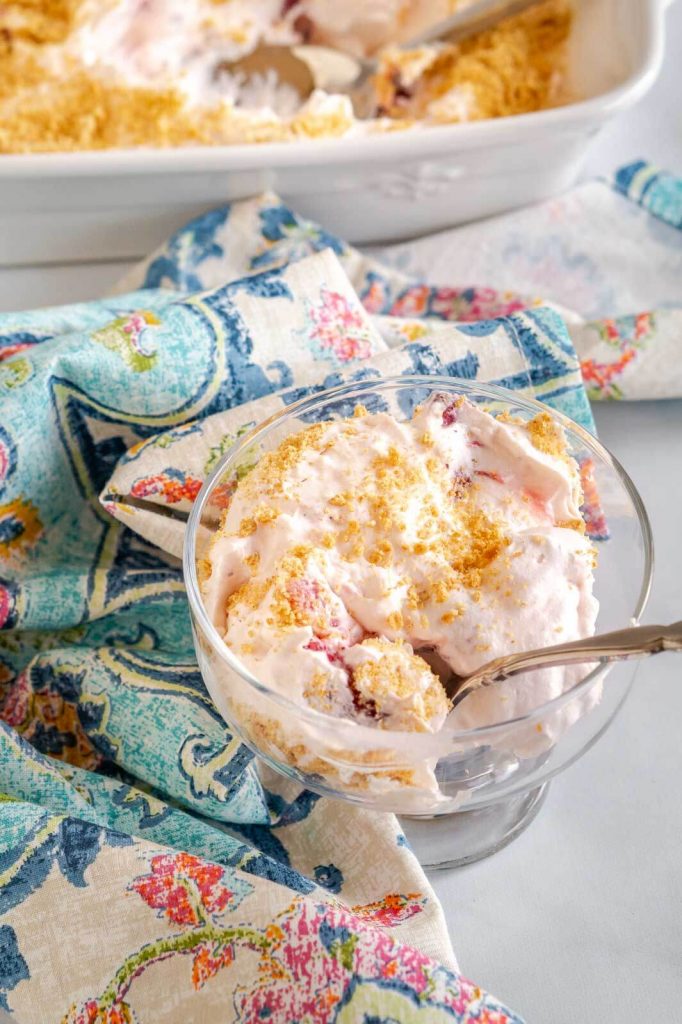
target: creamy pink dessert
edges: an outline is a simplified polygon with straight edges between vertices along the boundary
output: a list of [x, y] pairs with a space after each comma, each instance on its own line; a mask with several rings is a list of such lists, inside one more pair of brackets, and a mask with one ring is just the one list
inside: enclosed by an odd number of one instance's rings
[[[374, 0], [370, 3], [323, 0], [72, 0], [0, 2], [0, 49], [4, 68], [0, 93], [0, 152], [72, 151], [154, 146], [217, 145], [347, 137], [530, 112], [561, 102], [565, 48], [571, 25], [571, 0], [548, 0], [461, 44], [440, 42], [412, 48], [405, 44], [470, 0]], [[257, 74], [238, 63], [261, 46], [303, 46], [317, 88], [307, 97], [277, 75], [275, 60]], [[378, 68], [356, 109], [335, 75], [333, 66], [347, 54], [378, 57]]]
[[[262, 682], [296, 703], [383, 730], [437, 731], [443, 726], [450, 707], [441, 681], [451, 670], [461, 675], [500, 655], [593, 634], [598, 605], [593, 595], [594, 550], [583, 529], [579, 468], [567, 451], [562, 432], [547, 413], [525, 423], [495, 417], [463, 398], [435, 394], [404, 423], [390, 415], [357, 409], [354, 417], [306, 426], [263, 457], [239, 484], [209, 550], [203, 592], [208, 614], [234, 655]], [[511, 719], [560, 693], [585, 671], [550, 668], [527, 676], [525, 681], [479, 691], [458, 707], [448, 723], [460, 729]]]

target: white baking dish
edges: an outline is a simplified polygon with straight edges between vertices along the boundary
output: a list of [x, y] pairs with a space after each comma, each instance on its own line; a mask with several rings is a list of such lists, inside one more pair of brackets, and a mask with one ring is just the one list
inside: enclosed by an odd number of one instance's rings
[[133, 258], [147, 253], [187, 219], [216, 204], [272, 188], [299, 210], [352, 242], [361, 243], [403, 239], [492, 214], [550, 196], [569, 186], [575, 179], [591, 138], [611, 116], [633, 104], [652, 85], [662, 62], [665, 0], [579, 0], [570, 46], [569, 74], [572, 91], [585, 99], [563, 107], [515, 117], [360, 138], [228, 147], [111, 151], [76, 154], [0, 155], [0, 265], [91, 259]]

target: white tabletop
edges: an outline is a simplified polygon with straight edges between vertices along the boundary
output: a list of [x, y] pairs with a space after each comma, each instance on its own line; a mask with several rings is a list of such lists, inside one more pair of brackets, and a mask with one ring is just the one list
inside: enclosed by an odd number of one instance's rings
[[[682, 698], [682, 662], [669, 655], [642, 664], [634, 693], [607, 734], [580, 762], [554, 781], [540, 816], [520, 838], [490, 859], [468, 867], [434, 874], [432, 879], [446, 912], [462, 970], [527, 1017], [528, 1024], [647, 1024], [682, 1021], [682, 801], [680, 797]], [[679, 530], [682, 501], [682, 401], [597, 405], [595, 414], [600, 437], [625, 466], [641, 492], [651, 517], [657, 553], [655, 582], [646, 621], [671, 621], [682, 616], [682, 559]], [[593, 146], [585, 173], [603, 173], [640, 156], [682, 173], [682, 3], [668, 11], [668, 58], [658, 83], [638, 107], [606, 129]], [[0, 270], [0, 310], [67, 302], [104, 293], [124, 272], [126, 263], [58, 266]]]

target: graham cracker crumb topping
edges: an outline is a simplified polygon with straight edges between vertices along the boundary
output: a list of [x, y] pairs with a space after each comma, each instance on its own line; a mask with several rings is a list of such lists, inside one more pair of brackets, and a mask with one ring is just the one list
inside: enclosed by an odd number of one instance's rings
[[[323, 105], [312, 103], [285, 117], [243, 109], [214, 90], [193, 101], [181, 88], [183, 79], [135, 84], [118, 65], [99, 71], [77, 47], [78, 31], [85, 26], [89, 8], [80, 0], [11, 0], [2, 4], [0, 39], [0, 152], [71, 152], [115, 148], [260, 143], [347, 135], [357, 123], [344, 97], [329, 98]], [[444, 43], [434, 49], [417, 81], [404, 82], [422, 52], [387, 47], [382, 53], [379, 72], [373, 79], [375, 117], [368, 122], [367, 132], [380, 133], [407, 129], [419, 123], [443, 123], [511, 115], [540, 109], [563, 101], [558, 85], [562, 77], [572, 6], [569, 0], [545, 0], [532, 9], [458, 45]], [[199, 46], [219, 30], [213, 12], [197, 22]], [[224, 39], [247, 46], [250, 33], [236, 25], [224, 30]], [[220, 60], [216, 49], [214, 74], [219, 70]]]

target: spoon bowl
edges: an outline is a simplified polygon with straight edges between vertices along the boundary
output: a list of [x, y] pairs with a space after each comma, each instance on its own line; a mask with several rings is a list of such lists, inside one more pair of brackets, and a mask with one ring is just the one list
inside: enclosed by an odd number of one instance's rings
[[[378, 68], [378, 57], [359, 58], [329, 46], [310, 44], [291, 46], [275, 45], [262, 43], [248, 54], [235, 61], [221, 64], [220, 70], [238, 76], [249, 78], [274, 72], [279, 83], [294, 88], [304, 101], [317, 88], [330, 92], [350, 95], [353, 102], [366, 111], [368, 106], [363, 87]], [[405, 40], [398, 40], [400, 46], [409, 49], [442, 39], [450, 43], [458, 42], [491, 28], [501, 21], [537, 4], [540, 0], [478, 0], [463, 9], [432, 25], [417, 35]]]
[[637, 658], [668, 651], [682, 651], [682, 620], [670, 625], [648, 625], [631, 627], [570, 642], [504, 656], [490, 661], [466, 677], [452, 675], [443, 683], [450, 697], [452, 710], [480, 687], [494, 685], [522, 673], [548, 667], [599, 661], [604, 663], [632, 658]]

